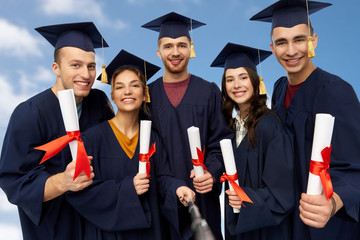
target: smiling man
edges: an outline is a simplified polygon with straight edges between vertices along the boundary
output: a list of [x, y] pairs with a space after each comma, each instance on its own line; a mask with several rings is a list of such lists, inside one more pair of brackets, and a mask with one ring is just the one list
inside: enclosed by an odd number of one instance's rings
[[23, 233], [23, 239], [39, 240], [46, 239], [82, 239], [82, 230], [80, 217], [66, 201], [63, 193], [70, 191], [78, 191], [90, 185], [92, 181], [82, 172], [73, 182], [74, 170], [74, 162], [72, 162], [69, 147], [65, 147], [61, 152], [41, 165], [39, 164], [44, 153], [33, 148], [65, 135], [66, 133], [57, 96], [58, 91], [73, 88], [77, 105], [79, 120], [80, 130], [83, 131], [90, 127], [113, 117], [113, 111], [105, 94], [99, 90], [91, 89], [96, 75], [96, 69], [94, 48], [102, 47], [102, 37], [93, 23], [89, 22], [64, 24], [41, 27], [36, 29], [41, 34], [55, 47], [54, 62], [51, 67], [56, 77], [55, 85], [18, 105], [11, 116], [3, 144], [0, 165], [0, 186], [4, 191], [11, 203], [17, 205]]
[[[217, 239], [222, 239], [220, 223], [220, 210], [219, 197], [221, 186], [218, 181], [224, 170], [219, 141], [225, 138], [230, 138], [221, 109], [220, 91], [216, 84], [207, 81], [188, 72], [188, 67], [192, 46], [189, 31], [205, 24], [172, 12], [141, 26], [159, 32], [157, 56], [163, 61], [164, 69], [164, 75], [149, 85], [151, 101], [151, 117], [154, 127], [158, 132], [163, 140], [164, 145], [169, 157], [171, 169], [176, 178], [184, 180], [188, 186], [196, 190], [196, 202], [214, 234]], [[201, 145], [205, 147], [205, 174], [199, 177], [194, 177], [192, 161], [187, 133], [187, 129], [192, 126], [199, 127], [200, 133]], [[190, 216], [184, 207], [179, 206], [179, 219], [175, 219], [172, 223], [180, 226], [181, 233], [177, 236], [167, 236], [167, 239], [190, 239], [192, 234], [189, 227], [191, 222]]]
[[[360, 162], [359, 158], [360, 152], [360, 124], [360, 103], [352, 87], [338, 76], [329, 73], [314, 65], [311, 58], [315, 56], [313, 49], [318, 45], [318, 35], [314, 34], [309, 20], [308, 15], [332, 4], [320, 2], [299, 0], [280, 0], [252, 17], [251, 20], [272, 22], [271, 43], [272, 52], [286, 71], [287, 76], [281, 78], [275, 83], [272, 99], [273, 109], [277, 112], [293, 142], [295, 169], [295, 198], [299, 207], [295, 209], [293, 216], [292, 239], [360, 239], [359, 216], [359, 208], [360, 190], [358, 186], [360, 179]], [[315, 118], [317, 113], [328, 113], [335, 117], [335, 121], [332, 139], [332, 147], [329, 172], [334, 190], [332, 197], [328, 200], [325, 195], [310, 195], [306, 194], [314, 130]]]

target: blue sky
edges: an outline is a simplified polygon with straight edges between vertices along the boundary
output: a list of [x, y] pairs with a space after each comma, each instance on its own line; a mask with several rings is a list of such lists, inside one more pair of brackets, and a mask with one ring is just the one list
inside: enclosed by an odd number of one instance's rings
[[[158, 35], [154, 32], [139, 27], [153, 19], [173, 11], [208, 24], [193, 31], [192, 36], [194, 41], [197, 58], [190, 60], [189, 71], [219, 85], [221, 80], [222, 69], [208, 67], [227, 42], [231, 42], [269, 50], [270, 36], [270, 23], [252, 22], [247, 19], [276, 0], [230, 0], [226, 1], [204, 0], [127, 0], [117, 1], [95, 0], [34, 0], [30, 1], [22, 0], [0, 0], [0, 140], [0, 148], [9, 118], [14, 108], [21, 102], [41, 91], [51, 87], [56, 80], [50, 68], [53, 60], [53, 47], [37, 33], [34, 28], [46, 25], [85, 21], [93, 21], [108, 43], [110, 47], [104, 50], [104, 62], [108, 63], [115, 57], [120, 50], [124, 49], [157, 65], [162, 67], [162, 63], [156, 55], [156, 43]], [[348, 0], [340, 1], [330, 0], [334, 5], [310, 16], [310, 18], [319, 38], [314, 61], [315, 65], [341, 77], [353, 86], [359, 97], [360, 91], [359, 75], [356, 68], [360, 66], [360, 41], [360, 16], [358, 12], [360, 5], [359, 0]], [[4, 194], [0, 189], [0, 240], [21, 239], [21, 235], [16, 208], [8, 203]], [[272, 55], [261, 66], [261, 72], [265, 82], [269, 96], [271, 96], [273, 83], [285, 73]], [[99, 73], [103, 59], [101, 55], [101, 51], [97, 51], [96, 59]], [[93, 86], [109, 93], [109, 86], [97, 83]], [[150, 82], [163, 74], [161, 69]]]

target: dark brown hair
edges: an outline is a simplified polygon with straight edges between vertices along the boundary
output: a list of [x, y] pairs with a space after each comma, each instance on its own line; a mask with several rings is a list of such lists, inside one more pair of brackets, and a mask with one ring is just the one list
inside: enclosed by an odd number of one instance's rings
[[[267, 95], [259, 95], [259, 86], [260, 82], [259, 77], [256, 71], [248, 67], [244, 67], [248, 74], [253, 88], [253, 94], [249, 101], [250, 101], [250, 106], [248, 114], [248, 118], [245, 124], [245, 128], [246, 128], [248, 132], [247, 137], [248, 135], [248, 140], [251, 146], [254, 147], [256, 146], [256, 133], [255, 128], [260, 119], [267, 113], [270, 112], [266, 104], [267, 99]], [[235, 125], [235, 120], [232, 116], [233, 110], [240, 111], [239, 107], [228, 95], [226, 91], [226, 80], [225, 76], [226, 71], [225, 70], [222, 79], [222, 99], [223, 105], [222, 103], [223, 112], [230, 128], [235, 131], [236, 126]]]
[[[126, 66], [122, 66], [116, 69], [112, 76], [111, 85], [111, 96], [112, 96], [114, 88], [115, 82], [116, 77], [121, 73], [127, 70], [130, 71], [134, 72], [139, 78], [142, 86], [143, 88], [143, 93], [146, 98], [149, 96], [146, 96], [146, 83], [144, 75], [139, 69], [133, 66], [128, 66], [130, 65]], [[140, 119], [142, 119], [150, 116], [150, 110], [146, 103], [146, 101], [144, 101], [141, 108], [140, 109]]]

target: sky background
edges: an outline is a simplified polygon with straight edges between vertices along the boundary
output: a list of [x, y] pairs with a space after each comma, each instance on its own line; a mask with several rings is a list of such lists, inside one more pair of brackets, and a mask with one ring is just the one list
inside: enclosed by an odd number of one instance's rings
[[[193, 31], [192, 36], [197, 57], [189, 61], [189, 72], [221, 85], [222, 68], [209, 68], [213, 60], [225, 45], [229, 42], [270, 50], [270, 23], [255, 22], [247, 20], [256, 13], [275, 2], [275, 0], [123, 0], [115, 1], [91, 0], [0, 0], [0, 148], [2, 143], [10, 116], [13, 110], [19, 103], [40, 92], [53, 86], [56, 78], [51, 69], [53, 58], [53, 47], [33, 29], [37, 27], [55, 24], [88, 21], [93, 21], [110, 47], [104, 50], [104, 59], [100, 50], [96, 51], [97, 70], [100, 75], [103, 60], [107, 65], [120, 50], [124, 49], [162, 68], [162, 63], [156, 54], [158, 33], [139, 27], [149, 21], [173, 11], [208, 24]], [[315, 65], [341, 77], [352, 85], [359, 97], [360, 92], [359, 73], [360, 62], [359, 58], [360, 52], [360, 17], [359, 10], [360, 4], [359, 0], [345, 0], [339, 1], [329, 0], [334, 5], [312, 15], [310, 19], [319, 37], [316, 52], [317, 56], [313, 60]], [[19, 221], [16, 207], [9, 203], [4, 193], [0, 189], [0, 240], [15, 240], [22, 239]], [[286, 73], [272, 55], [261, 64], [261, 74], [264, 80], [270, 98], [274, 82]], [[93, 87], [104, 90], [108, 95], [110, 87], [96, 82]], [[162, 69], [149, 82], [164, 74]]]

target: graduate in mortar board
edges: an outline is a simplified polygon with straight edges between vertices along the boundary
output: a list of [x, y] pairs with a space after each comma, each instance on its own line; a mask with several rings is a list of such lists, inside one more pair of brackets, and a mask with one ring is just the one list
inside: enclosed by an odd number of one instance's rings
[[[219, 197], [221, 186], [218, 181], [224, 170], [219, 141], [225, 138], [231, 138], [231, 131], [227, 128], [225, 120], [221, 110], [221, 100], [220, 91], [216, 84], [207, 81], [188, 72], [189, 57], [194, 56], [193, 47], [189, 31], [206, 24], [172, 12], [141, 26], [159, 32], [157, 55], [164, 63], [164, 75], [149, 85], [151, 100], [150, 106], [152, 113], [151, 117], [154, 126], [163, 140], [165, 148], [169, 156], [171, 169], [176, 177], [185, 181], [187, 185], [196, 190], [196, 204], [217, 239], [222, 239], [220, 223], [220, 208]], [[203, 175], [194, 179], [194, 173], [187, 131], [190, 126], [198, 127], [200, 131], [200, 138], [202, 147], [205, 152], [205, 165], [207, 169]], [[169, 236], [169, 239], [188, 239], [192, 237], [185, 232], [191, 221], [186, 209], [182, 209], [179, 213], [179, 227], [184, 230], [181, 236]]]
[[[160, 138], [155, 131], [151, 131], [150, 145], [155, 143], [156, 152], [150, 157], [151, 168], [149, 180], [146, 173], [138, 173], [139, 165], [139, 134], [140, 120], [150, 114], [147, 105], [149, 98], [146, 86], [146, 78], [151, 78], [160, 68], [123, 50], [122, 49], [106, 69], [111, 87], [111, 99], [118, 108], [115, 117], [96, 126], [83, 133], [83, 139], [88, 154], [94, 157], [92, 161], [95, 177], [92, 185], [80, 192], [68, 193], [66, 198], [74, 208], [85, 218], [84, 239], [89, 240], [111, 239], [118, 240], [127, 239], [131, 240], [142, 239], [167, 239], [164, 235], [164, 219], [160, 213], [160, 208], [165, 209], [164, 213], [168, 219], [172, 219], [171, 214], [177, 217], [177, 203], [179, 198], [183, 204], [188, 205], [184, 198], [195, 201], [195, 193], [189, 188], [185, 186], [185, 182], [173, 178], [170, 171], [167, 156]], [[175, 225], [170, 231], [179, 231]]]
[[[281, 119], [289, 136], [293, 139], [295, 170], [295, 194], [297, 206], [293, 214], [293, 239], [360, 239], [359, 216], [359, 208], [360, 190], [358, 186], [360, 165], [360, 138], [360, 103], [351, 85], [337, 76], [327, 72], [313, 64], [312, 59], [315, 55], [313, 50], [317, 45], [318, 35], [314, 34], [309, 19], [310, 14], [330, 5], [329, 3], [292, 0], [294, 1], [279, 1], [252, 17], [251, 20], [272, 22], [271, 43], [272, 52], [286, 71], [287, 77], [282, 77], [275, 83], [272, 99], [272, 106]], [[315, 117], [316, 113], [328, 113], [335, 117], [332, 139], [332, 147], [329, 172], [334, 192], [330, 200], [324, 195], [310, 195], [306, 194], [314, 129]]]
[[6, 194], [10, 202], [17, 205], [24, 239], [42, 240], [59, 239], [81, 239], [80, 217], [69, 204], [65, 201], [63, 193], [70, 191], [78, 191], [93, 183], [83, 172], [73, 181], [75, 165], [72, 161], [69, 146], [52, 158], [40, 165], [41, 160], [44, 153], [34, 148], [65, 135], [66, 133], [57, 96], [58, 91], [66, 89], [73, 89], [78, 109], [80, 132], [90, 127], [114, 116], [112, 108], [107, 97], [101, 90], [91, 89], [96, 75], [96, 68], [94, 48], [107, 47], [106, 43], [92, 22], [78, 23], [64, 24], [41, 27], [35, 29], [41, 34], [55, 47], [54, 60], [51, 68], [56, 76], [55, 85], [18, 105], [11, 116], [3, 144], [0, 165], [0, 186]]
[[[239, 185], [254, 203], [242, 203], [235, 191], [226, 190], [225, 206], [226, 212], [225, 239], [285, 239], [291, 239], [291, 228], [288, 216], [294, 206], [294, 180], [292, 151], [290, 140], [284, 130], [280, 121], [272, 111], [266, 106], [267, 96], [265, 86], [262, 79], [257, 74], [256, 65], [271, 55], [271, 52], [257, 49], [232, 43], [228, 43], [212, 63], [211, 67], [223, 67], [222, 87], [223, 109], [230, 128], [234, 130], [235, 136], [233, 143], [235, 161], [238, 175]], [[234, 108], [237, 112], [235, 119], [232, 115]], [[240, 209], [240, 213], [234, 213], [233, 208]]]

